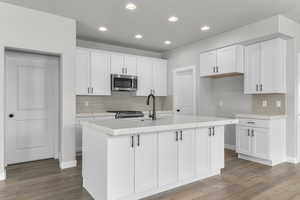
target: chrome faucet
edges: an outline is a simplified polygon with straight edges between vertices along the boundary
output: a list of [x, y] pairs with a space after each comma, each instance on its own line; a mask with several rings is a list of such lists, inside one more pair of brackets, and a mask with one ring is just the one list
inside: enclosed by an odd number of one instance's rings
[[152, 120], [156, 120], [156, 116], [155, 101], [155, 96], [153, 94], [149, 94], [147, 98], [147, 105], [149, 105], [151, 96], [152, 98], [153, 106], [152, 110], [153, 108], [152, 114], [151, 114], [148, 116], [152, 118]]

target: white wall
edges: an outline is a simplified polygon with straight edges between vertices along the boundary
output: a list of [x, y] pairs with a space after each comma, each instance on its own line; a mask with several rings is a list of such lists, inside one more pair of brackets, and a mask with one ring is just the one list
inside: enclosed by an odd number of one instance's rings
[[[199, 70], [199, 56], [201, 52], [219, 48], [235, 44], [249, 44], [257, 41], [274, 38], [280, 36], [288, 36], [290, 45], [289, 50], [290, 54], [288, 70], [288, 87], [289, 89], [287, 97], [288, 105], [288, 114], [287, 155], [294, 158], [297, 154], [297, 149], [300, 148], [300, 139], [297, 135], [296, 111], [297, 107], [296, 91], [297, 81], [297, 76], [295, 72], [296, 66], [295, 55], [299, 47], [298, 39], [300, 36], [298, 29], [300, 25], [282, 16], [278, 15], [240, 28], [214, 36], [174, 50], [163, 53], [163, 57], [169, 59], [168, 66], [168, 94], [171, 95], [173, 90], [172, 85], [172, 72], [175, 68], [182, 67], [189, 65], [196, 65]], [[224, 78], [218, 79], [200, 78], [198, 69], [198, 101], [198, 114], [205, 115], [213, 115], [232, 116], [232, 114], [242, 112], [252, 112], [252, 96], [243, 94], [243, 77]], [[225, 134], [225, 141], [231, 145], [235, 144], [234, 137], [235, 139], [234, 127], [227, 127]], [[218, 103], [221, 98], [224, 104], [223, 107], [219, 107]], [[294, 44], [296, 48], [292, 48]]]
[[142, 50], [138, 49], [123, 47], [115, 45], [111, 45], [109, 44], [96, 42], [83, 40], [78, 39], [77, 42], [77, 46], [82, 47], [88, 48], [97, 49], [108, 51], [123, 53], [125, 53], [142, 56], [152, 57], [161, 58], [162, 56], [162, 54], [157, 52], [149, 51]]
[[68, 165], [70, 166], [76, 164], [75, 159], [75, 137], [74, 133], [75, 115], [75, 76], [74, 72], [75, 60], [76, 36], [76, 22], [73, 20], [49, 14], [4, 3], [0, 3], [0, 77], [0, 88], [1, 86], [0, 95], [0, 174], [4, 169], [4, 159], [5, 154], [4, 149], [4, 101], [4, 47], [15, 48], [25, 50], [41, 52], [57, 54], [61, 56], [61, 67], [60, 71], [61, 79], [61, 132], [60, 156], [61, 164]]

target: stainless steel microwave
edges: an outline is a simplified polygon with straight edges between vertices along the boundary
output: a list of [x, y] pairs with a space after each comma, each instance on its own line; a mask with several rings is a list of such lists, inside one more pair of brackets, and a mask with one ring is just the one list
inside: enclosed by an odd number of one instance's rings
[[137, 89], [138, 78], [137, 76], [127, 75], [111, 74], [111, 90], [114, 91], [136, 91]]

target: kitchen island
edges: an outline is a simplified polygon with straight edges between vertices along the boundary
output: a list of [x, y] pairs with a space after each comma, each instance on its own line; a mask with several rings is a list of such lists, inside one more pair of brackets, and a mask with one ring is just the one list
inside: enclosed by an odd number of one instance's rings
[[117, 120], [113, 119], [98, 121], [91, 121], [83, 124], [83, 162], [82, 166], [83, 186], [96, 200], [138, 199], [149, 196], [180, 186], [200, 180], [204, 178], [220, 174], [220, 170], [224, 167], [224, 126], [238, 123], [237, 119], [231, 119], [211, 117], [192, 116], [174, 115], [175, 116], [159, 118], [153, 122], [151, 119], [125, 119]]

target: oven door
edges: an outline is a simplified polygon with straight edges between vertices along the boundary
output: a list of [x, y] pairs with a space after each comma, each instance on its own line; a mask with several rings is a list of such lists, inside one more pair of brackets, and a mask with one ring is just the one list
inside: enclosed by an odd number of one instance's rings
[[112, 74], [111, 77], [111, 87], [112, 91], [136, 91], [137, 89], [137, 77], [135, 76], [120, 75]]

